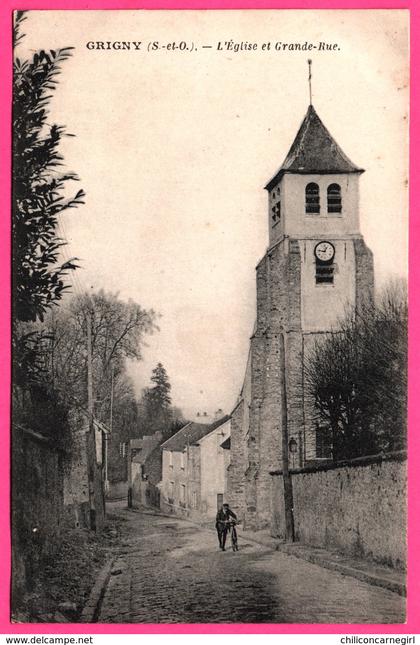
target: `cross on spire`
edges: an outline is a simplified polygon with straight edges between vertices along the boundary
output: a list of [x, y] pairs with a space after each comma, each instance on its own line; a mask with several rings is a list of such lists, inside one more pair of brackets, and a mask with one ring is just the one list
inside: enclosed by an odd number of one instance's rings
[[311, 70], [312, 60], [310, 59], [308, 59], [308, 63], [309, 73], [308, 77], [309, 91], [309, 102], [311, 106], [312, 104], [312, 90], [311, 83], [312, 75]]

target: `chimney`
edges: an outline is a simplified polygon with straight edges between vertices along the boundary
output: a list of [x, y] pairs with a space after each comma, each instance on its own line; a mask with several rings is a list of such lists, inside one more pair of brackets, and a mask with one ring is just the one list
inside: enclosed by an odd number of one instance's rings
[[214, 420], [216, 421], [223, 417], [223, 411], [220, 407], [214, 414]]

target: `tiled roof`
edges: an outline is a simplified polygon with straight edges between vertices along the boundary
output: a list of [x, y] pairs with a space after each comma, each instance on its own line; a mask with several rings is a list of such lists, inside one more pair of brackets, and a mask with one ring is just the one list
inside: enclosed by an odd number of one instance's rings
[[335, 141], [320, 119], [312, 105], [310, 105], [294, 141], [280, 169], [265, 187], [268, 191], [275, 186], [284, 173], [311, 174], [344, 173], [360, 173], [364, 171], [352, 163]]
[[164, 449], [176, 452], [182, 452], [187, 445], [192, 445], [224, 423], [229, 419], [229, 415], [227, 415], [210, 424], [204, 424], [192, 422], [188, 423], [160, 446]]
[[165, 442], [161, 445], [162, 449], [173, 451], [178, 451], [182, 452], [188, 444], [193, 444], [208, 433], [211, 427], [207, 424], [202, 424], [190, 422], [182, 428]]

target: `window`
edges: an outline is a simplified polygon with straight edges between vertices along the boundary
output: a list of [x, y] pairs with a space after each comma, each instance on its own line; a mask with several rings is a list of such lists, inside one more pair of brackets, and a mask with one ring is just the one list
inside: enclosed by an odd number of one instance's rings
[[174, 482], [169, 482], [169, 498], [173, 500], [174, 496]]
[[173, 452], [171, 451], [169, 451], [169, 467], [173, 468]]
[[180, 489], [180, 505], [184, 507], [185, 507], [186, 503], [186, 486], [185, 484], [181, 484]]
[[306, 202], [306, 213], [318, 214], [320, 213], [320, 209], [319, 186], [315, 183], [308, 183], [305, 190]]
[[271, 212], [272, 210], [272, 218], [273, 224], [280, 220], [281, 214], [281, 202], [279, 201], [272, 207]]
[[333, 260], [326, 262], [322, 262], [316, 257], [316, 269], [315, 274], [316, 284], [333, 284], [334, 280], [334, 267]]
[[341, 188], [338, 184], [335, 183], [328, 186], [327, 193], [327, 207], [328, 213], [342, 213]]
[[329, 426], [318, 426], [316, 429], [316, 439], [315, 454], [316, 458], [321, 459], [331, 459], [332, 455], [331, 432]]
[[184, 471], [185, 467], [185, 454], [183, 451], [181, 454], [181, 464], [180, 466]]
[[127, 453], [127, 443], [123, 442], [120, 442], [119, 445], [119, 452], [121, 457], [124, 458], [126, 457]]
[[197, 492], [195, 491], [193, 491], [192, 496], [192, 505], [193, 509], [197, 509], [198, 508], [197, 503]]

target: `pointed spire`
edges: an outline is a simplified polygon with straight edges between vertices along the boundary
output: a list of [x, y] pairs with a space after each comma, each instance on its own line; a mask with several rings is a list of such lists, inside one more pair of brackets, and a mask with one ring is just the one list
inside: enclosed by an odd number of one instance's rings
[[363, 173], [363, 170], [352, 163], [335, 141], [316, 113], [314, 107], [310, 104], [306, 114], [293, 143], [280, 169], [265, 187], [268, 191], [275, 185], [285, 173], [308, 174]]

